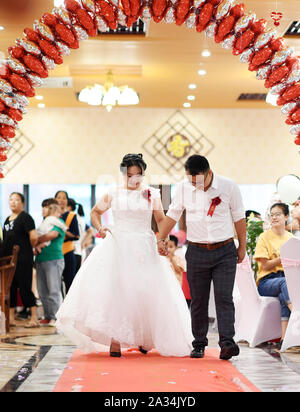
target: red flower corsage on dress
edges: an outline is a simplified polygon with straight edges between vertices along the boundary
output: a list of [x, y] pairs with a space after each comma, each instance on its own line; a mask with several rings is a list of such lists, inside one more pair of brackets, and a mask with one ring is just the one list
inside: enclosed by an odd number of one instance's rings
[[211, 216], [212, 217], [216, 207], [217, 206], [221, 203], [221, 199], [218, 197], [216, 197], [211, 200], [211, 204], [209, 210], [207, 214], [207, 216]]
[[145, 189], [147, 190], [142, 191], [142, 195], [146, 200], [147, 198], [148, 202], [151, 202], [151, 193], [150, 189]]

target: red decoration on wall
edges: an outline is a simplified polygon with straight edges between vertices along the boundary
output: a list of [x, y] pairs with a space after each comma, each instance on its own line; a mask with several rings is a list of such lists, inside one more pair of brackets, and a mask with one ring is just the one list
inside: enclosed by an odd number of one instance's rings
[[282, 20], [283, 14], [282, 12], [272, 11], [270, 15], [273, 20], [274, 20], [274, 25], [279, 27], [280, 23], [281, 18]]
[[[41, 79], [48, 77], [49, 71], [57, 64], [63, 63], [63, 56], [67, 55], [71, 49], [77, 49], [81, 40], [97, 34], [98, 18], [114, 31], [118, 27], [120, 14], [125, 16], [127, 28], [131, 26], [139, 17], [153, 20], [158, 22], [164, 19], [169, 23], [174, 22], [179, 25], [186, 22], [187, 27], [195, 29], [199, 32], [204, 31], [207, 37], [212, 38], [226, 49], [232, 49], [233, 55], [240, 55], [240, 61], [247, 64], [249, 70], [257, 72], [257, 79], [263, 79], [266, 88], [272, 88], [272, 93], [278, 94], [277, 105], [283, 105], [282, 112], [286, 117], [286, 123], [292, 125], [290, 132], [294, 137], [294, 143], [300, 146], [300, 57], [295, 55], [292, 48], [287, 45], [282, 37], [276, 37], [275, 28], [268, 29], [266, 19], [257, 19], [254, 12], [246, 12], [244, 3], [236, 4], [229, 0], [83, 0], [65, 0], [65, 7], [55, 8], [52, 13], [44, 13], [40, 20], [35, 20], [33, 28], [24, 28], [23, 37], [17, 39], [16, 44], [8, 48], [9, 56], [0, 67], [0, 162], [5, 161], [10, 139], [14, 137], [17, 124], [22, 118], [28, 104], [28, 98], [35, 95], [34, 87], [40, 85]], [[276, 9], [271, 14], [275, 27], [279, 25], [284, 13], [277, 12], [277, 0]], [[4, 176], [0, 167], [0, 177]]]

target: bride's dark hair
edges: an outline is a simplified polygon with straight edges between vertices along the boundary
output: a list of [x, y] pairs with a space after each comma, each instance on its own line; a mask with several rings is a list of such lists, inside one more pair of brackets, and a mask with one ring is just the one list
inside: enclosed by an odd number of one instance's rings
[[143, 155], [141, 153], [139, 154], [127, 154], [124, 156], [120, 165], [120, 169], [124, 174], [124, 169], [133, 166], [138, 166], [141, 170], [141, 172], [145, 171], [147, 167], [147, 165], [143, 159]]

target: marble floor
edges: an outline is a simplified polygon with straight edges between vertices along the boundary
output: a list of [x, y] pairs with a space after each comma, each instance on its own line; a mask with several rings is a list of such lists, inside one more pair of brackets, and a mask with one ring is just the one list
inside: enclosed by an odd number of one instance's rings
[[[52, 392], [57, 382], [65, 369], [74, 352], [75, 348], [63, 335], [57, 334], [56, 329], [52, 327], [43, 327], [31, 329], [24, 328], [25, 321], [18, 321], [16, 327], [12, 328], [9, 334], [0, 337], [0, 392]], [[239, 343], [241, 351], [240, 356], [232, 358], [231, 363], [252, 383], [263, 392], [300, 392], [300, 347], [292, 348], [284, 353], [280, 353], [272, 343], [262, 345], [256, 348], [249, 348], [246, 343]], [[209, 347], [217, 347], [218, 336], [214, 329], [210, 328], [209, 337]]]

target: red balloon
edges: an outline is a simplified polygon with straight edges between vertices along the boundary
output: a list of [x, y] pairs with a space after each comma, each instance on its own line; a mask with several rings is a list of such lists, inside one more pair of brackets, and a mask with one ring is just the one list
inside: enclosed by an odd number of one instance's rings
[[280, 37], [281, 38], [273, 39], [271, 41], [270, 46], [274, 51], [278, 51], [282, 50], [285, 46], [285, 42], [284, 38]]
[[292, 120], [296, 123], [300, 122], [300, 108], [298, 109], [293, 113], [291, 117], [292, 117]]
[[126, 25], [129, 29], [137, 20], [137, 17], [135, 16], [131, 17], [133, 16], [128, 16], [126, 20]]
[[124, 14], [129, 17], [130, 15], [131, 17], [130, 1], [128, 0], [121, 0], [122, 5]]
[[80, 8], [79, 4], [74, 0], [65, 0], [65, 5], [66, 9], [72, 12], [76, 12], [76, 10]]
[[300, 61], [299, 57], [295, 57], [289, 56], [286, 61], [286, 63], [291, 69], [296, 70], [300, 69]]
[[27, 54], [29, 55], [24, 56], [24, 58], [23, 60], [25, 65], [32, 71], [38, 74], [39, 77], [44, 78], [48, 77], [48, 72], [47, 70], [41, 61], [37, 57]]
[[[158, 17], [162, 17], [165, 10], [167, 6], [167, 1], [165, 0], [153, 0], [152, 7], [153, 15]], [[189, 10], [188, 8], [187, 13]]]
[[16, 59], [21, 59], [24, 55], [24, 51], [21, 47], [15, 46], [13, 46], [8, 48], [8, 51], [11, 56]]
[[7, 112], [7, 113], [14, 121], [18, 121], [17, 122], [22, 120], [23, 119], [22, 112], [20, 110], [12, 108], [8, 108], [10, 109]]
[[42, 39], [39, 41], [39, 45], [42, 51], [49, 57], [54, 60], [56, 64], [62, 64], [63, 62], [63, 60], [58, 49], [49, 41]]
[[202, 8], [198, 16], [197, 24], [196, 29], [199, 32], [203, 31], [206, 27], [210, 21], [210, 20], [212, 17], [214, 8], [212, 4], [210, 3], [206, 3]]
[[0, 101], [0, 113], [3, 112], [4, 112], [5, 108], [6, 107], [4, 103]]
[[235, 19], [232, 15], [225, 17], [221, 22], [218, 28], [217, 33], [215, 37], [215, 42], [218, 43], [222, 42], [227, 34], [231, 31], [235, 23]]
[[[5, 162], [7, 159], [7, 155], [2, 152], [0, 154], [0, 162]], [[0, 129], [0, 133], [1, 135], [1, 131]]]
[[300, 145], [300, 135], [298, 135], [294, 141], [294, 142], [296, 145]]
[[0, 78], [8, 80], [12, 72], [11, 71], [7, 65], [3, 65], [1, 66], [0, 67]]
[[80, 8], [76, 10], [76, 15], [80, 24], [86, 29], [89, 30], [91, 30], [95, 28], [94, 21], [86, 10]]
[[11, 138], [15, 137], [15, 128], [11, 126], [5, 125], [3, 125], [1, 129], [1, 135], [6, 138]]
[[58, 19], [52, 14], [48, 13], [44, 13], [42, 17], [42, 19], [43, 23], [49, 26], [54, 26], [58, 23]]
[[[264, 63], [272, 56], [273, 52], [269, 47], [267, 47], [258, 51], [253, 57], [249, 66], [249, 70], [252, 71], [257, 67]], [[253, 70], [250, 69], [253, 68]]]
[[10, 81], [14, 86], [17, 89], [23, 92], [24, 92], [27, 97], [32, 97], [35, 95], [34, 90], [28, 81], [23, 77], [22, 76], [15, 73], [13, 73], [10, 77]]
[[38, 43], [39, 39], [40, 41], [40, 36], [33, 30], [30, 28], [25, 28], [24, 30], [24, 34], [28, 40], [34, 42]]
[[266, 29], [267, 25], [267, 21], [265, 19], [261, 19], [257, 21], [256, 20], [253, 24], [252, 22], [251, 28], [254, 33], [259, 34], [263, 33]]
[[131, 12], [131, 16], [138, 17], [141, 5], [140, 0], [130, 0], [130, 6]]
[[283, 65], [279, 67], [274, 69], [270, 74], [263, 85], [267, 88], [269, 88], [273, 86], [278, 83], [290, 73], [290, 68], [285, 65]]
[[245, 5], [243, 3], [235, 5], [232, 9], [231, 8], [230, 14], [236, 18], [237, 20], [245, 14]]
[[99, 0], [98, 3], [100, 5], [101, 15], [109, 22], [111, 22], [115, 20], [115, 14], [113, 6], [105, 1], [106, 0]]
[[79, 48], [79, 43], [77, 39], [75, 37], [71, 29], [67, 28], [64, 24], [60, 23], [59, 23], [55, 26], [55, 30], [57, 34], [60, 38], [62, 40], [71, 48], [75, 49]]
[[185, 20], [188, 14], [190, 7], [190, 0], [179, 0], [177, 5], [176, 12], [176, 24], [181, 25]]
[[158, 23], [162, 21], [163, 17], [163, 15], [159, 16], [155, 16], [155, 15], [151, 18], [153, 18], [154, 22]]
[[236, 55], [241, 53], [250, 45], [253, 40], [255, 36], [254, 32], [252, 30], [248, 29], [238, 38], [235, 44], [235, 46], [233, 50], [233, 54]]
[[291, 101], [295, 99], [300, 96], [300, 83], [298, 83], [290, 87], [284, 92], [282, 96], [285, 100], [287, 102]]
[[286, 120], [285, 121], [286, 124], [290, 125], [294, 125], [296, 123], [292, 120], [292, 116], [288, 116]]

